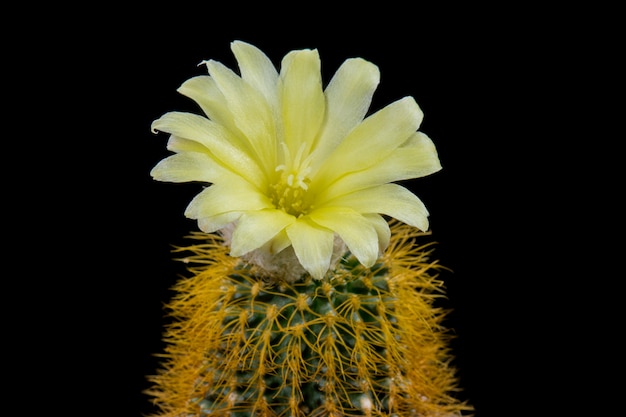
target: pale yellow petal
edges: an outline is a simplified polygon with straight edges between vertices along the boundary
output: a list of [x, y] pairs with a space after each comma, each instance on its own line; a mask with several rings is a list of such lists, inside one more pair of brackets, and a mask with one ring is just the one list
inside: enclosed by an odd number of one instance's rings
[[292, 155], [295, 155], [300, 148], [301, 144], [306, 143], [304, 150], [307, 155], [319, 131], [324, 117], [325, 107], [325, 99], [322, 87], [322, 82], [320, 70], [320, 59], [317, 50], [301, 50], [291, 52], [284, 57], [281, 66], [280, 80], [279, 84], [281, 111], [283, 121], [285, 141]]
[[373, 187], [347, 194], [326, 202], [322, 207], [349, 207], [360, 213], [373, 213], [384, 214], [395, 218], [405, 223], [424, 231], [428, 231], [428, 212], [421, 200], [407, 189], [397, 184], [385, 184], [379, 186]]
[[382, 161], [366, 169], [344, 175], [321, 191], [316, 198], [318, 204], [350, 192], [386, 183], [427, 176], [441, 170], [441, 166], [435, 146], [428, 136], [420, 132], [415, 132], [405, 144], [397, 148]]
[[210, 217], [204, 217], [197, 220], [198, 226], [200, 230], [206, 233], [212, 233], [217, 231], [223, 228], [229, 224], [237, 220], [241, 216], [241, 212], [228, 212], [224, 213]]
[[374, 228], [378, 236], [379, 249], [381, 255], [385, 250], [389, 244], [391, 235], [389, 224], [381, 215], [377, 214], [362, 214], [370, 223]]
[[231, 246], [231, 256], [240, 256], [260, 247], [270, 240], [289, 225], [295, 222], [296, 218], [288, 214], [281, 210], [272, 209], [251, 211], [242, 214], [233, 232]]
[[156, 180], [170, 182], [187, 182], [196, 181], [212, 183], [225, 174], [224, 171], [208, 154], [193, 152], [184, 152], [167, 157], [162, 160], [151, 170], [150, 175]]
[[410, 97], [406, 97], [391, 104], [365, 119], [362, 123], [352, 130], [348, 136], [341, 142], [320, 168], [314, 179], [316, 191], [323, 189], [340, 177], [347, 173], [365, 169], [381, 162], [392, 153], [394, 149], [406, 142], [409, 137], [415, 133], [421, 122], [423, 115], [414, 99]]
[[189, 204], [185, 212], [185, 216], [189, 218], [196, 219], [207, 217], [212, 217], [224, 213], [234, 211], [259, 210], [266, 208], [273, 208], [272, 202], [267, 196], [260, 192], [250, 184], [245, 181], [236, 181], [234, 178], [223, 183], [217, 183], [210, 186], [195, 196]]
[[266, 174], [272, 173], [276, 165], [276, 154], [277, 150], [275, 121], [272, 109], [263, 95], [231, 70], [218, 62], [210, 60], [205, 62], [211, 76], [226, 99], [228, 107], [233, 116], [234, 123], [243, 134], [261, 162], [261, 166], [266, 169]]
[[315, 222], [337, 233], [360, 263], [367, 267], [372, 266], [377, 260], [379, 253], [378, 236], [375, 229], [368, 219], [352, 209], [343, 207], [332, 207], [313, 210], [308, 216]]
[[181, 94], [195, 101], [206, 115], [210, 119], [222, 125], [235, 134], [239, 133], [239, 129], [235, 126], [232, 114], [228, 108], [225, 98], [213, 79], [207, 75], [191, 77], [176, 90]]
[[286, 235], [286, 230], [283, 230], [277, 234], [272, 240], [270, 248], [270, 254], [276, 254], [280, 252], [290, 246], [291, 246], [291, 242], [287, 234]]
[[353, 58], [345, 61], [335, 73], [324, 92], [326, 99], [326, 117], [321, 135], [317, 142], [316, 153], [316, 159], [318, 163], [324, 160], [345, 137], [349, 132], [363, 120], [369, 108], [373, 94], [380, 81], [380, 74], [377, 66], [360, 58]]
[[204, 153], [208, 152], [208, 148], [204, 145], [194, 140], [187, 139], [179, 137], [175, 135], [170, 135], [167, 144], [167, 149], [173, 152], [193, 152]]
[[152, 127], [153, 131], [161, 131], [169, 133], [175, 136], [195, 141], [205, 146], [207, 150], [221, 163], [232, 171], [236, 172], [253, 184], [261, 187], [265, 177], [258, 164], [245, 150], [244, 146], [227, 130], [222, 126], [202, 116], [181, 112], [169, 112], [153, 122]]
[[408, 169], [410, 177], [402, 178], [403, 179], [424, 177], [432, 174], [442, 169], [437, 150], [432, 140], [427, 135], [422, 132], [418, 131], [410, 137], [407, 142], [400, 147], [398, 151], [410, 153], [414, 160], [411, 162], [405, 162], [406, 166], [410, 167]]
[[333, 250], [334, 240], [334, 233], [330, 230], [318, 225], [305, 217], [302, 217], [286, 228], [287, 235], [291, 241], [297, 257], [302, 266], [316, 279], [323, 279], [330, 266], [330, 262]]
[[277, 109], [278, 105], [277, 85], [278, 81], [278, 73], [275, 67], [266, 54], [256, 47], [248, 43], [240, 41], [235, 41], [231, 43], [231, 48], [237, 60], [242, 79], [262, 94], [273, 109]]

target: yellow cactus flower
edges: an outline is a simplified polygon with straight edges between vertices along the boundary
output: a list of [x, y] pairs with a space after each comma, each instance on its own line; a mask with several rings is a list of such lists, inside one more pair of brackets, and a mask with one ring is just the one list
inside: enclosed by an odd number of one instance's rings
[[198, 221], [198, 228], [207, 233], [222, 231], [233, 257], [243, 256], [263, 267], [275, 266], [291, 254], [298, 265], [316, 279], [324, 277], [344, 246], [366, 267], [373, 266], [389, 242], [390, 230], [385, 215], [424, 231], [428, 229], [428, 212], [421, 200], [406, 188], [394, 182], [429, 175], [441, 169], [434, 143], [419, 128], [424, 114], [412, 97], [402, 98], [371, 114], [367, 114], [379, 79], [378, 67], [360, 57], [345, 60], [324, 88], [322, 80], [317, 49], [294, 50], [285, 55], [278, 71], [266, 54], [251, 44], [236, 40], [230, 46], [239, 66], [239, 74], [216, 61], [204, 61], [209, 75], [196, 76], [184, 82], [178, 91], [198, 104], [205, 115], [171, 111], [153, 122], [152, 131], [169, 133], [168, 149], [174, 153], [157, 164], [150, 173], [155, 180], [174, 182], [196, 181], [208, 184], [188, 205], [184, 215]]

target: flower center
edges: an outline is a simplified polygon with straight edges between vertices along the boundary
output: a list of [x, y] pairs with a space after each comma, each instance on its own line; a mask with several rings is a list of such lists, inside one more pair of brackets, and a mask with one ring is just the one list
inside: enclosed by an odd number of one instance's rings
[[278, 182], [272, 185], [272, 199], [275, 206], [283, 210], [287, 213], [298, 217], [303, 214], [306, 214], [306, 209], [303, 198], [308, 187], [309, 179], [295, 172], [287, 172], [283, 171]]
[[305, 202], [304, 197], [308, 188], [308, 184], [312, 181], [307, 177], [311, 170], [309, 166], [311, 158], [310, 154], [306, 159], [302, 159], [305, 147], [303, 143], [298, 151], [295, 158], [291, 159], [287, 146], [283, 142], [283, 159], [284, 163], [276, 167], [275, 171], [280, 174], [275, 183], [271, 185], [271, 197], [275, 207], [281, 209], [287, 213], [297, 217], [306, 214], [309, 207]]

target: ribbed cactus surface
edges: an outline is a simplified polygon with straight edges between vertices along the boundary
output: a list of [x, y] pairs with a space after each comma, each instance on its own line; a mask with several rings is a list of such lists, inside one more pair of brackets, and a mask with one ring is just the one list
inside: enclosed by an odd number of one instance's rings
[[194, 244], [176, 250], [184, 254], [191, 276], [176, 283], [176, 295], [168, 306], [173, 319], [165, 335], [167, 346], [162, 369], [151, 379], [153, 386], [150, 392], [164, 417], [227, 416], [232, 417], [265, 416], [458, 416], [470, 407], [455, 398], [456, 382], [447, 345], [450, 336], [441, 323], [446, 312], [434, 304], [436, 297], [443, 295], [443, 284], [437, 277], [440, 266], [429, 257], [433, 245], [418, 243], [422, 233], [411, 228], [395, 225], [390, 246], [375, 266], [366, 269], [348, 252], [323, 280], [314, 280], [307, 276], [296, 282], [274, 280], [228, 254], [218, 236], [193, 233]]

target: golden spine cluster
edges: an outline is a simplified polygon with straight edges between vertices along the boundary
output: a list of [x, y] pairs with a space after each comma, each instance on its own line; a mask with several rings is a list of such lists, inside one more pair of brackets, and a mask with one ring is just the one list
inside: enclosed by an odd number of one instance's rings
[[149, 392], [160, 411], [159, 417], [213, 416], [218, 417], [269, 416], [393, 416], [454, 417], [471, 410], [470, 406], [456, 398], [457, 382], [448, 346], [450, 335], [442, 324], [446, 310], [436, 306], [435, 299], [445, 296], [443, 283], [437, 276], [443, 267], [430, 257], [434, 244], [418, 242], [425, 233], [398, 222], [391, 222], [391, 241], [385, 253], [373, 267], [365, 268], [348, 253], [322, 280], [306, 279], [292, 283], [270, 279], [239, 259], [228, 255], [228, 248], [217, 234], [191, 233], [192, 245], [175, 248], [191, 275], [176, 282], [175, 295], [167, 307], [172, 320], [166, 329], [162, 368], [150, 378], [153, 385]]

